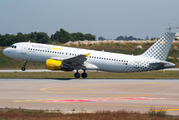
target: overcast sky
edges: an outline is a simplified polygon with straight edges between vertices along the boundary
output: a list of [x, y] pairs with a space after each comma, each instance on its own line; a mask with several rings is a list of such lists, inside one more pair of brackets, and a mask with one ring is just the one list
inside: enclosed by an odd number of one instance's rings
[[[0, 34], [4, 35], [5, 33], [12, 34], [16, 34], [19, 32], [25, 33], [36, 32], [46, 32], [50, 36], [62, 28], [70, 33], [79, 32], [85, 33], [83, 34], [90, 33], [97, 36], [96, 37], [102, 36], [108, 39], [116, 39], [119, 35], [125, 36], [125, 35], [129, 36], [131, 35], [140, 38], [145, 38], [148, 34], [149, 38], [151, 37], [159, 37], [163, 35], [167, 31], [168, 23], [171, 23], [172, 26], [179, 26], [179, 0], [0, 0]], [[179, 28], [178, 30], [172, 30], [174, 31], [179, 32]]]

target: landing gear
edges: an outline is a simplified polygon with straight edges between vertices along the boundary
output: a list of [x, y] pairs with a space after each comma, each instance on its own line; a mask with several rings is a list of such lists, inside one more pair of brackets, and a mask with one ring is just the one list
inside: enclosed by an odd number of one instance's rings
[[23, 65], [25, 66], [20, 69], [23, 71], [25, 71], [26, 70], [25, 65], [26, 67], [27, 60], [26, 62], [25, 60]]
[[75, 79], [76, 78], [80, 78], [80, 74], [78, 72], [74, 74]]
[[[74, 77], [78, 79], [79, 77], [80, 79], [80, 73], [78, 73], [78, 69], [77, 71], [74, 75]], [[86, 74], [84, 69], [83, 71], [85, 72], [81, 74], [82, 78], [87, 78], [87, 72]]]
[[21, 70], [24, 71], [27, 69], [24, 67], [22, 67]]
[[87, 77], [87, 72], [86, 74], [84, 69], [84, 73], [81, 74], [82, 77], [85, 78]]

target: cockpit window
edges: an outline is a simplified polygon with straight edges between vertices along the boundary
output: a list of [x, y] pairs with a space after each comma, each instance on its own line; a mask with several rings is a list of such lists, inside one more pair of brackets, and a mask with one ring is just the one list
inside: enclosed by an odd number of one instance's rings
[[12, 48], [16, 48], [16, 46], [14, 45], [9, 46]]

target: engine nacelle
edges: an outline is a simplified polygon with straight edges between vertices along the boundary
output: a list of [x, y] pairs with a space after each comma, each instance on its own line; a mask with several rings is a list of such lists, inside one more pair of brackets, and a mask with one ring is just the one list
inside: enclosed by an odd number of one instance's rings
[[67, 71], [71, 71], [74, 69], [67, 67], [69, 66], [64, 66], [63, 61], [60, 61], [51, 59], [47, 59], [46, 62], [46, 69], [53, 70], [60, 70]]

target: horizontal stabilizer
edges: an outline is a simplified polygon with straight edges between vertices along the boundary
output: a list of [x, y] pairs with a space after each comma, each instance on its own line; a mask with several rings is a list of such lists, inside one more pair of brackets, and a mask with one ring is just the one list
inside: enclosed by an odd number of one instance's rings
[[160, 61], [162, 62], [151, 63], [149, 64], [155, 66], [157, 68], [155, 70], [163, 69], [167, 68], [171, 68], [175, 67], [175, 64], [170, 62], [164, 61]]

